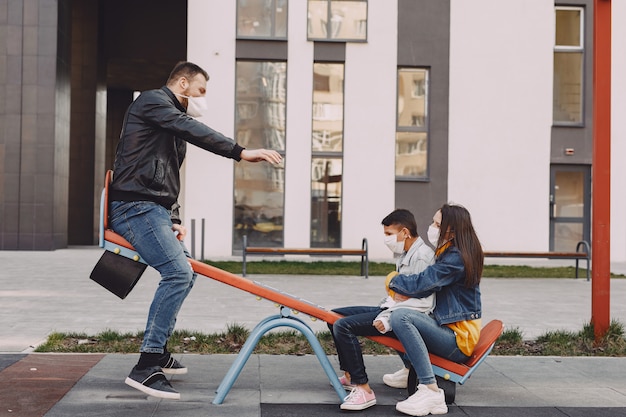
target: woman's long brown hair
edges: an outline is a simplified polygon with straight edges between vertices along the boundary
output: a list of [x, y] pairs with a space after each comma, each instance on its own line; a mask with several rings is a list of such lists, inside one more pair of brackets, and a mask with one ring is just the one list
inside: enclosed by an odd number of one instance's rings
[[449, 231], [452, 238], [449, 242], [458, 248], [461, 254], [463, 260], [465, 271], [465, 283], [466, 287], [473, 287], [479, 284], [482, 276], [484, 260], [484, 255], [481, 244], [473, 227], [470, 214], [467, 209], [462, 206], [454, 204], [445, 204], [440, 208], [442, 216], [438, 246], [444, 245], [446, 239], [446, 235], [445, 231]]

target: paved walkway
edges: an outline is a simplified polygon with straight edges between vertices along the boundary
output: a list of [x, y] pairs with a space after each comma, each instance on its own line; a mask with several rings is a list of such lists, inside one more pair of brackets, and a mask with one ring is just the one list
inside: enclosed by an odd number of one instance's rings
[[[147, 397], [124, 384], [123, 380], [136, 360], [136, 355], [65, 355], [33, 354], [32, 348], [42, 342], [52, 331], [96, 333], [109, 329], [134, 332], [143, 328], [147, 309], [158, 280], [157, 273], [149, 268], [127, 300], [120, 300], [88, 279], [89, 273], [103, 251], [98, 248], [88, 247], [46, 252], [22, 252], [0, 251], [0, 374], [0, 416], [176, 416], [218, 415], [223, 416], [296, 416], [339, 415], [339, 400], [314, 356], [281, 356], [253, 355], [222, 405], [213, 405], [214, 392], [235, 357], [231, 355], [182, 355], [178, 358], [190, 367], [190, 374], [174, 378], [173, 384], [181, 393], [182, 401], [162, 401]], [[457, 387], [456, 401], [449, 414], [477, 416], [564, 416], [626, 416], [626, 358], [497, 357], [491, 355], [465, 385]], [[552, 330], [580, 331], [591, 315], [591, 284], [583, 279], [482, 279], [484, 321], [500, 318], [508, 328], [519, 328], [527, 339]], [[209, 333], [224, 331], [227, 324], [236, 323], [252, 328], [260, 319], [278, 312], [273, 303], [200, 276], [196, 286], [180, 312], [177, 328]], [[251, 275], [253, 279], [329, 308], [355, 304], [376, 304], [383, 295], [383, 277], [325, 276], [287, 276]], [[381, 374], [396, 370], [401, 362], [394, 356], [366, 357], [369, 375], [379, 404], [359, 415], [398, 415], [393, 406], [405, 393], [383, 386]], [[611, 317], [626, 324], [626, 279], [614, 279], [611, 283]], [[325, 323], [305, 319], [315, 331], [326, 329]], [[330, 360], [338, 371], [336, 356]]]

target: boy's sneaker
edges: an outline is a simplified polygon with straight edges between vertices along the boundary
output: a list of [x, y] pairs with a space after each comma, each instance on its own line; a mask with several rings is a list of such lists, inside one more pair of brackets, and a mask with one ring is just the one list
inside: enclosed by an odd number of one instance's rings
[[162, 370], [165, 374], [176, 375], [186, 374], [188, 372], [188, 368], [179, 363], [179, 362], [170, 355], [169, 355], [166, 360], [162, 361], [160, 365], [161, 365]]
[[341, 404], [340, 408], [344, 410], [362, 410], [372, 406], [376, 404], [376, 400], [374, 392], [372, 391], [369, 393], [364, 389], [358, 386], [354, 387], [349, 395], [344, 398], [344, 402]]
[[160, 398], [169, 399], [180, 399], [180, 394], [175, 390], [173, 388], [159, 366], [149, 367], [142, 370], [137, 370], [137, 367], [135, 366], [125, 381], [126, 384], [149, 395]]
[[408, 383], [409, 369], [405, 367], [396, 372], [392, 374], [383, 374], [383, 382], [387, 385], [394, 388], [398, 388], [402, 389], [407, 388]]
[[437, 415], [441, 414], [445, 414], [449, 411], [445, 401], [445, 396], [443, 390], [439, 388], [438, 392], [433, 391], [423, 384], [418, 384], [418, 390], [406, 400], [397, 403], [396, 410], [412, 416], [425, 416], [429, 414]]

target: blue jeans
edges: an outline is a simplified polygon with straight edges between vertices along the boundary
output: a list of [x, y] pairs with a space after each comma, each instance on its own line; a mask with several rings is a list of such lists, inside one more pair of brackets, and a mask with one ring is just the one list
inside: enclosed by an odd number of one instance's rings
[[394, 333], [401, 342], [411, 363], [415, 369], [419, 382], [426, 385], [435, 383], [436, 380], [428, 354], [429, 352], [455, 362], [465, 362], [469, 357], [462, 353], [457, 346], [455, 333], [446, 326], [440, 326], [434, 318], [424, 313], [402, 307], [391, 314], [390, 323]]
[[143, 342], [139, 352], [152, 353], [164, 353], [167, 342], [173, 331], [177, 315], [184, 300], [187, 296], [194, 284], [196, 277], [188, 260], [189, 255], [182, 241], [178, 240], [172, 229], [172, 224], [169, 211], [160, 205], [147, 201], [127, 202], [113, 201], [110, 205], [110, 224], [113, 230], [125, 238], [136, 250], [146, 262], [160, 273], [161, 279], [150, 307]]
[[[340, 365], [340, 369], [349, 373], [352, 384], [364, 384], [368, 382], [368, 378], [366, 372], [361, 347], [357, 336], [380, 336], [381, 334], [372, 324], [376, 316], [382, 311], [380, 307], [374, 306], [351, 306], [331, 310], [344, 316], [333, 324], [327, 324], [330, 330], [337, 350]], [[394, 337], [393, 333], [389, 331], [386, 335]]]

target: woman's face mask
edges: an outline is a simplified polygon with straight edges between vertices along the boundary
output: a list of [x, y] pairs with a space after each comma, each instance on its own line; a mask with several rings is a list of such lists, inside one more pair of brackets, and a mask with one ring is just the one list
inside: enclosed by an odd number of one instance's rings
[[428, 241], [435, 247], [437, 247], [439, 237], [440, 229], [433, 225], [430, 225], [427, 233]]

